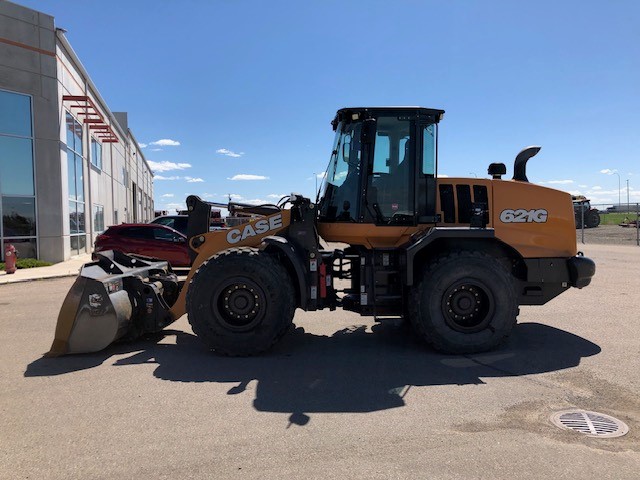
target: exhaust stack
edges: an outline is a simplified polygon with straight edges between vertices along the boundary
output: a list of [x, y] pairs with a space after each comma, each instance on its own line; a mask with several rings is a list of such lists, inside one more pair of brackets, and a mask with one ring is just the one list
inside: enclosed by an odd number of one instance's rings
[[539, 146], [529, 146], [522, 150], [517, 156], [514, 163], [514, 171], [513, 180], [525, 182], [528, 182], [528, 179], [526, 175], [526, 165], [529, 159], [536, 155], [540, 151], [541, 147]]

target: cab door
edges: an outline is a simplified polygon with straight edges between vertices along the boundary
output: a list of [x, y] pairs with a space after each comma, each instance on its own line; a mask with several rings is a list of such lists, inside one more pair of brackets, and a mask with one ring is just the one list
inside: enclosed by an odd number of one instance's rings
[[376, 130], [373, 145], [366, 150], [369, 155], [367, 184], [366, 211], [365, 222], [380, 225], [415, 225], [415, 192], [414, 187], [415, 165], [415, 120], [411, 117], [392, 115], [388, 116], [378, 116], [376, 120]]

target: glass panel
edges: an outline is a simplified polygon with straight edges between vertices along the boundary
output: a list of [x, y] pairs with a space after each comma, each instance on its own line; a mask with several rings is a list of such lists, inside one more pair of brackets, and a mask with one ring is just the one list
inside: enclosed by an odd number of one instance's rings
[[368, 195], [371, 205], [377, 204], [379, 211], [375, 211], [379, 222], [388, 222], [396, 224], [412, 221], [413, 209], [413, 203], [411, 196], [412, 163], [410, 156], [410, 122], [405, 120], [399, 120], [395, 117], [380, 117], [377, 122], [376, 141], [373, 163], [373, 172], [369, 177], [369, 191]]
[[75, 121], [73, 117], [70, 113], [66, 112], [66, 138], [67, 148], [73, 150], [74, 148], [74, 137], [73, 133]]
[[131, 238], [138, 238], [149, 239], [153, 238], [152, 228], [140, 227], [131, 227], [126, 229], [120, 230], [120, 235]]
[[29, 96], [4, 91], [0, 91], [0, 134], [7, 134], [28, 137], [32, 137], [31, 122], [31, 105]]
[[77, 210], [78, 232], [82, 233], [86, 232], [85, 223], [85, 207], [83, 203], [78, 202], [77, 205]]
[[71, 234], [78, 233], [78, 229], [77, 208], [77, 203], [70, 200], [69, 205], [69, 216], [70, 232]]
[[34, 195], [33, 166], [33, 159], [32, 140], [23, 138], [0, 136], [0, 192], [5, 195]]
[[71, 254], [84, 253], [86, 246], [86, 239], [85, 235], [74, 235], [70, 237], [71, 249]]
[[83, 154], [82, 135], [82, 126], [78, 122], [74, 120], [74, 149], [76, 153]]
[[75, 157], [75, 171], [76, 179], [75, 177], [77, 192], [77, 201], [84, 201], [84, 194], [83, 171], [83, 161], [82, 157], [76, 154]]
[[[9, 244], [13, 245], [16, 249], [18, 258], [37, 258], [37, 246], [35, 238], [29, 239], [18, 239], [4, 238], [4, 244], [5, 246]], [[4, 253], [4, 247], [3, 250]]]
[[[18, 258], [38, 258], [38, 253], [36, 247], [36, 238], [5, 238], [4, 243], [5, 247], [10, 244], [17, 248], [16, 250]], [[2, 250], [4, 259], [4, 247]]]
[[435, 123], [424, 128], [423, 137], [423, 159], [422, 174], [435, 175], [435, 161], [436, 151], [435, 132], [436, 128]]
[[5, 237], [16, 236], [36, 236], [35, 198], [26, 197], [2, 197], [3, 228], [3, 234]]
[[153, 235], [156, 240], [158, 240], [173, 241], [176, 236], [174, 233], [169, 230], [167, 230], [160, 228], [154, 228], [153, 231]]
[[340, 123], [336, 130], [336, 136], [328, 170], [324, 183], [322, 216], [331, 221], [353, 221], [357, 215], [358, 194], [359, 188], [361, 150], [360, 141], [362, 124], [359, 122], [346, 124]]
[[93, 205], [93, 213], [94, 229], [96, 232], [100, 232], [104, 231], [104, 210], [103, 206], [97, 205]]
[[98, 168], [102, 170], [102, 146], [99, 142], [92, 138], [91, 141], [91, 163]]
[[68, 200], [77, 200], [77, 194], [75, 182], [75, 162], [74, 160], [75, 156], [73, 152], [68, 149], [67, 152], [68, 188], [69, 189], [68, 196]]

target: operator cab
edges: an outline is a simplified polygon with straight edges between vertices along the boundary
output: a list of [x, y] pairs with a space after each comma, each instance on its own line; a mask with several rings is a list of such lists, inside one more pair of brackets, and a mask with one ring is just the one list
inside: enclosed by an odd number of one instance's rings
[[379, 225], [412, 225], [435, 222], [437, 155], [437, 126], [445, 111], [418, 107], [376, 107], [370, 108], [347, 108], [339, 110], [332, 124], [336, 134], [328, 168], [323, 184], [319, 204], [321, 222], [373, 223]]

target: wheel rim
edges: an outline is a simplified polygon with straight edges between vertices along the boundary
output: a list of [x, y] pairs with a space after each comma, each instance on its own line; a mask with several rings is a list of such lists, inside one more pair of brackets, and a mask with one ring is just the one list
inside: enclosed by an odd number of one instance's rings
[[442, 298], [442, 309], [445, 320], [448, 326], [457, 331], [464, 333], [473, 333], [481, 331], [489, 327], [494, 311], [494, 299], [491, 291], [481, 283], [477, 281], [469, 279], [465, 279], [450, 286], [445, 292]]
[[213, 313], [220, 318], [222, 325], [231, 331], [247, 331], [252, 329], [262, 321], [266, 305], [266, 297], [261, 287], [251, 279], [240, 277], [236, 277], [224, 282], [222, 286], [218, 288], [216, 293], [213, 297], [212, 305]]

